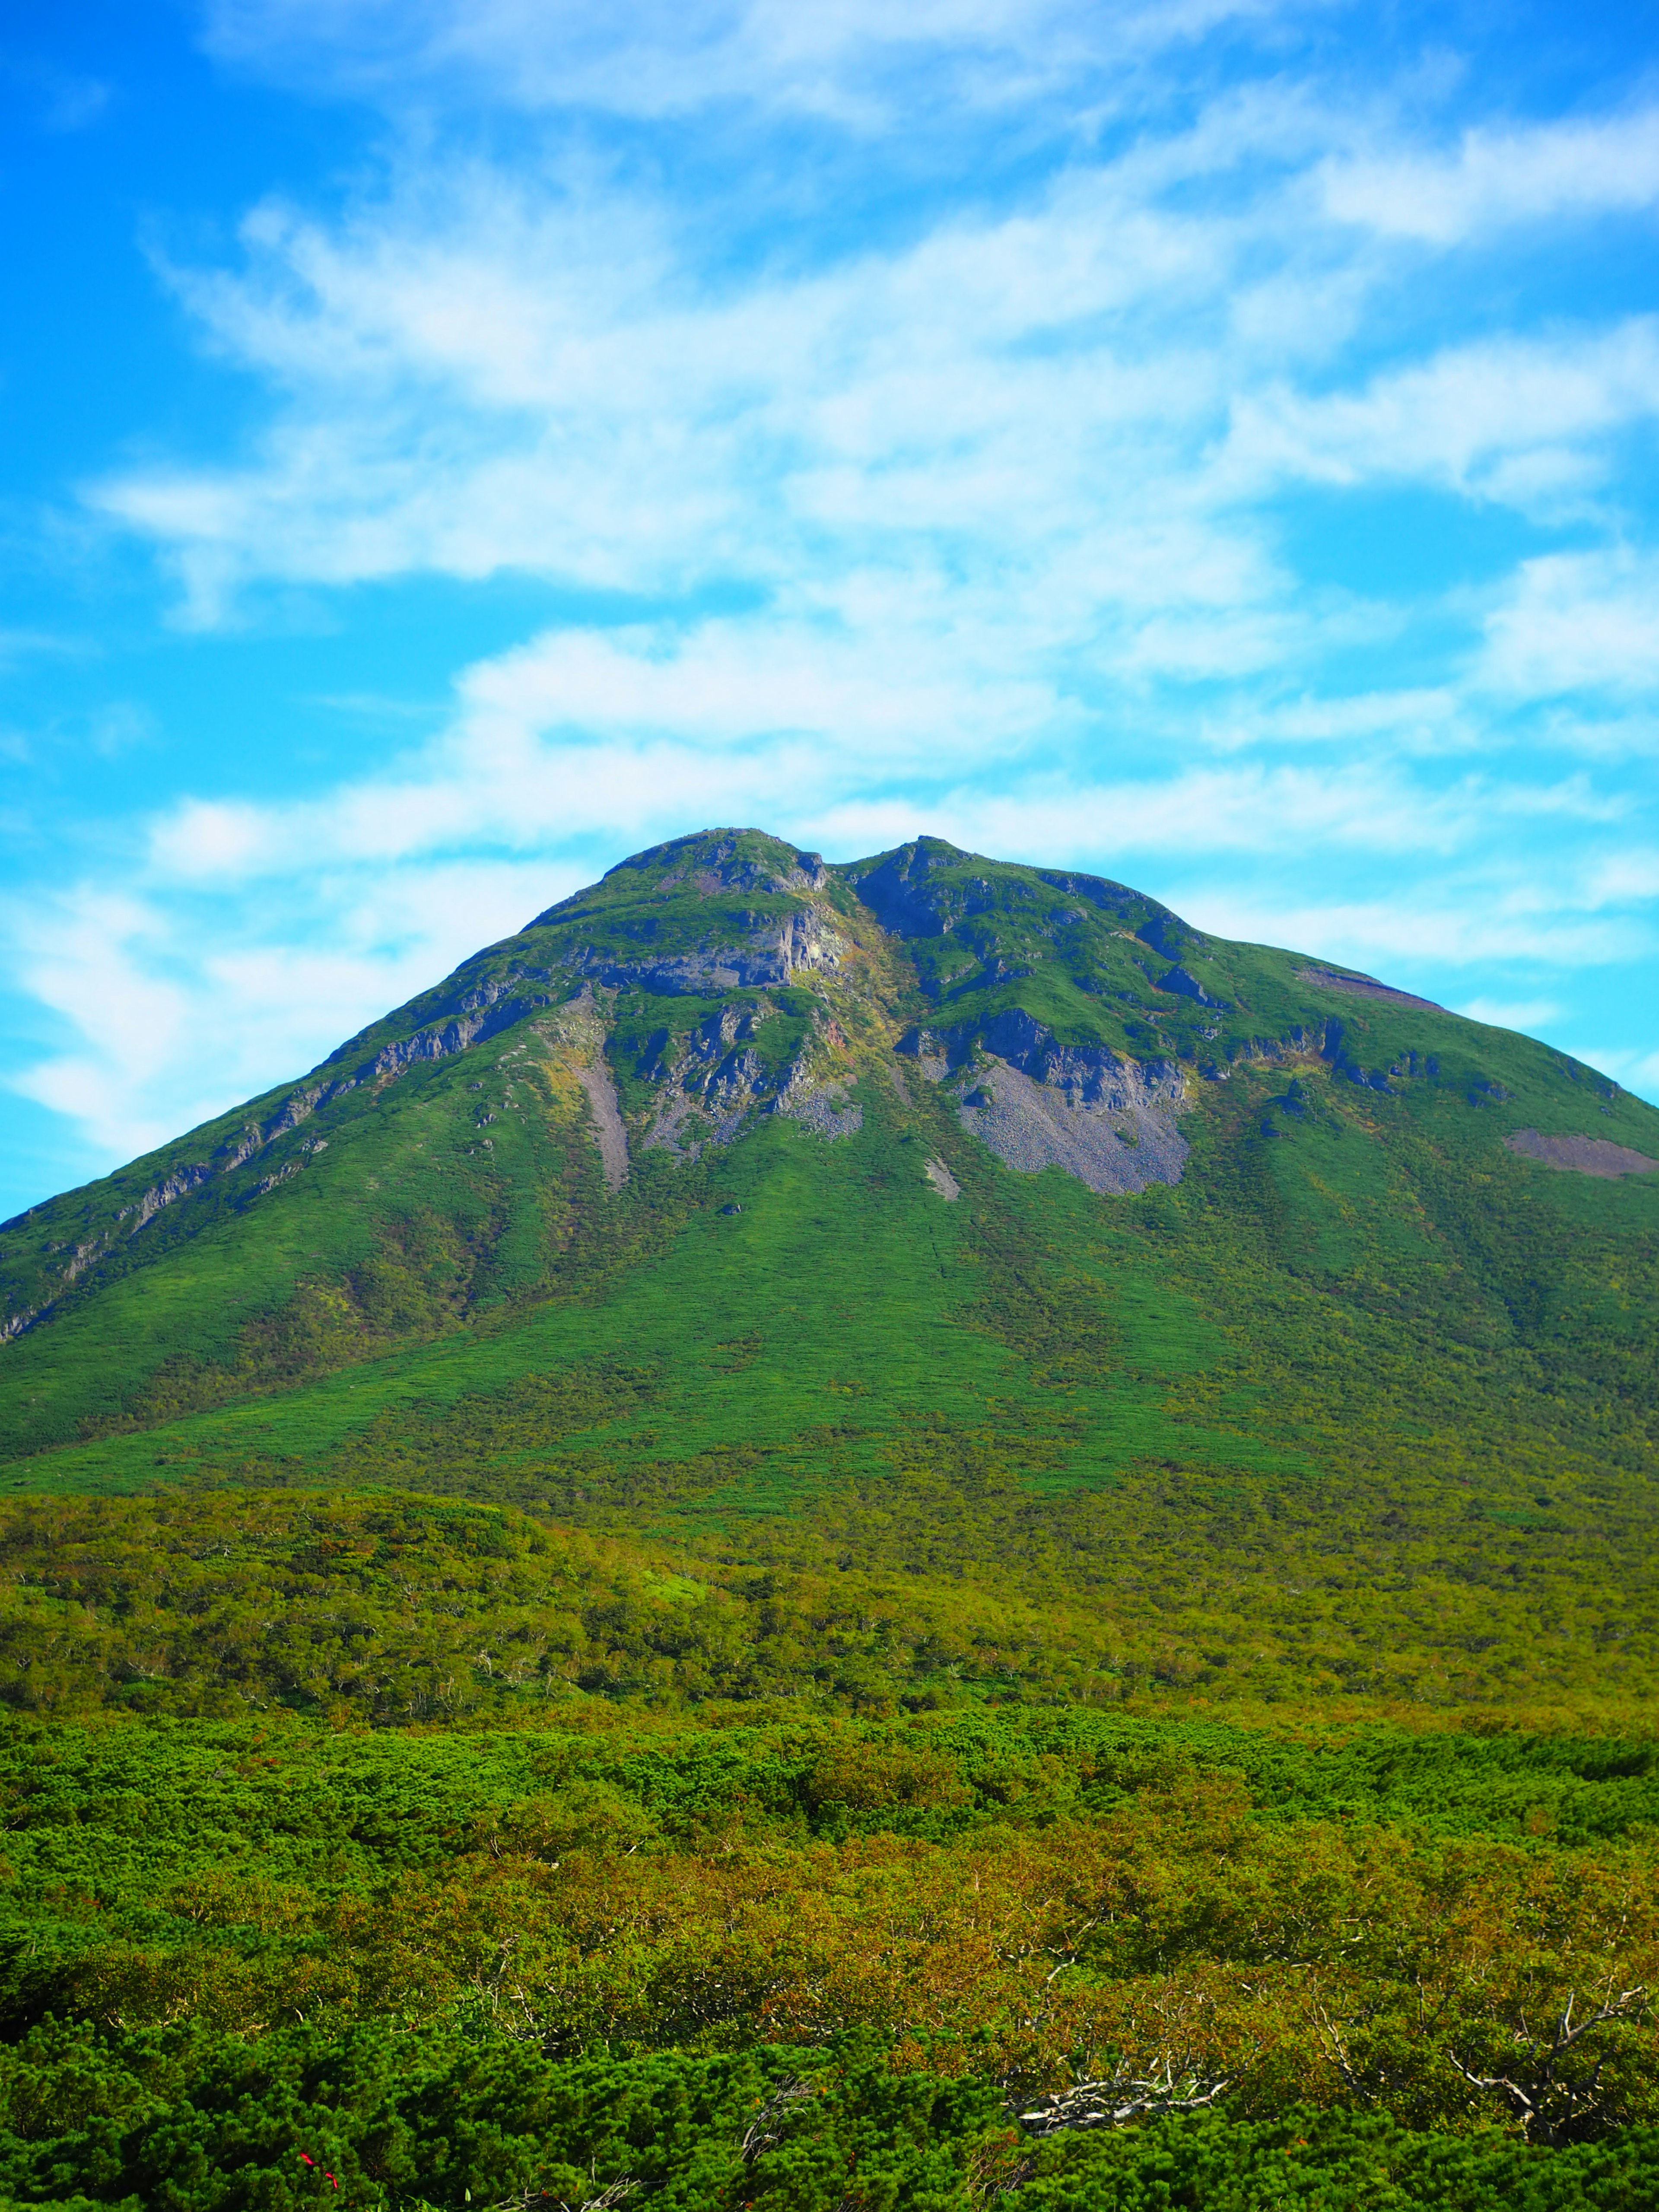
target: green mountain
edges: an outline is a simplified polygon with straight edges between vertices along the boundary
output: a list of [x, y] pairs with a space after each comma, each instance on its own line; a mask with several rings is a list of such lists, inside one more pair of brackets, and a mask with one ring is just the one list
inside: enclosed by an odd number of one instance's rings
[[0, 2207], [270, 2212], [319, 2203], [423, 2212], [490, 2204], [565, 2212], [1150, 2212], [1150, 2207], [1644, 2212], [1659, 2198], [1658, 1113], [1570, 1058], [1307, 955], [1213, 939], [1124, 885], [917, 843], [840, 867], [755, 831], [712, 831], [639, 854], [278, 1090], [0, 1231]]
[[30, 1210], [1, 1234], [4, 1477], [15, 1491], [65, 1495], [211, 1483], [451, 1492], [696, 1547], [816, 1543], [824, 1555], [896, 1555], [1047, 1604], [1056, 1590], [1109, 1592], [1130, 1644], [1192, 1643], [1249, 1598], [1263, 1667], [1313, 1636], [1331, 1683], [1408, 1691], [1510, 1675], [1657, 1688], [1650, 1583], [1659, 1384], [1659, 1113], [1568, 1056], [1306, 955], [1208, 938], [1148, 897], [1100, 878], [987, 860], [932, 838], [841, 866], [753, 830], [704, 832], [640, 854], [342, 1047], [316, 1069], [91, 1186]]

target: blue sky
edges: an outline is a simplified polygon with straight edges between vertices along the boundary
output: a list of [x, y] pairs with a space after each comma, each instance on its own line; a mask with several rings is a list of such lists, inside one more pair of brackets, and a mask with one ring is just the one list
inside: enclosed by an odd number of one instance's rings
[[8, 262], [0, 349], [0, 1214], [95, 1173], [313, 1062], [351, 1030], [632, 849], [707, 823], [757, 823], [846, 859], [927, 829], [984, 851], [1118, 875], [1214, 930], [1306, 948], [1560, 1044], [1659, 1098], [1659, 7], [1009, 0], [11, 0], [0, 16], [0, 249]]

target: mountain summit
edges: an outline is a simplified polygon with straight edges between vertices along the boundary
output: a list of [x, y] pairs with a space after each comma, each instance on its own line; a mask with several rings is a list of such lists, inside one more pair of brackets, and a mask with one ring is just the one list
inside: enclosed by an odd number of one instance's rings
[[1645, 1485], [1654, 1468], [1659, 1114], [1570, 1057], [1312, 956], [1214, 939], [1127, 885], [1079, 872], [994, 861], [929, 837], [843, 866], [755, 830], [712, 830], [640, 853], [342, 1046], [317, 1068], [86, 1188], [33, 1208], [0, 1231], [0, 1409], [15, 1486], [122, 1490], [177, 1480], [379, 1482], [465, 1491], [603, 1519], [802, 1510], [911, 1479], [1010, 1481], [1036, 1498], [1166, 1483], [1395, 1482], [1431, 1462], [1513, 1510], [1565, 1480]]

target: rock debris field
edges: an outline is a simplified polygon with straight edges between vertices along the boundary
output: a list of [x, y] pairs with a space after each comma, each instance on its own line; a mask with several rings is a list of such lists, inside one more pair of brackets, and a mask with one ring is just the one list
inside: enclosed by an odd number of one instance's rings
[[992, 1069], [972, 1079], [958, 1109], [962, 1123], [1010, 1167], [1030, 1174], [1056, 1164], [1098, 1193], [1121, 1194], [1140, 1191], [1154, 1182], [1179, 1182], [1190, 1148], [1176, 1127], [1171, 1110], [1133, 1104], [1115, 1115], [1104, 1109], [1072, 1105], [1060, 1090], [1036, 1081], [1006, 1062], [994, 1061]]

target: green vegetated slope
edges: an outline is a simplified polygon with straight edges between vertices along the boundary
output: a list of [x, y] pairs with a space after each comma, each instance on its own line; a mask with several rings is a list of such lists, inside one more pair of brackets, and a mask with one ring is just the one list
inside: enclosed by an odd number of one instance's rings
[[[1322, 1686], [1417, 1694], [1652, 1692], [1656, 1616], [1651, 1583], [1659, 1174], [1586, 1175], [1505, 1147], [1522, 1130], [1659, 1158], [1659, 1114], [1550, 1048], [1346, 980], [1301, 956], [1203, 939], [1154, 902], [1102, 880], [985, 861], [931, 841], [839, 870], [751, 831], [679, 841], [624, 865], [344, 1048], [306, 1079], [8, 1229], [9, 1310], [38, 1316], [0, 1353], [0, 1396], [15, 1491], [125, 1492], [171, 1482], [373, 1486], [507, 1499], [575, 1523], [726, 1553], [890, 1558], [1050, 1604], [1065, 1592], [1114, 1621], [1119, 1661], [1233, 1679], [1300, 1662]], [[983, 1143], [960, 1102], [977, 1074], [1021, 1066], [1053, 1097], [1093, 1065], [1181, 1086], [1182, 1179], [1103, 1194], [1057, 1166], [1021, 1173]], [[597, 1139], [609, 1085], [628, 1157], [620, 1188]]]
[[[838, 2207], [1649, 2206], [1659, 2195], [1659, 1755], [1655, 1513], [1659, 1114], [1566, 1057], [1293, 953], [1212, 940], [1123, 885], [917, 844], [841, 868], [756, 832], [708, 832], [629, 860], [285, 1087], [0, 1231], [0, 2203], [224, 2208], [312, 2203]], [[1123, 2124], [1057, 2126], [1084, 2081]]]

